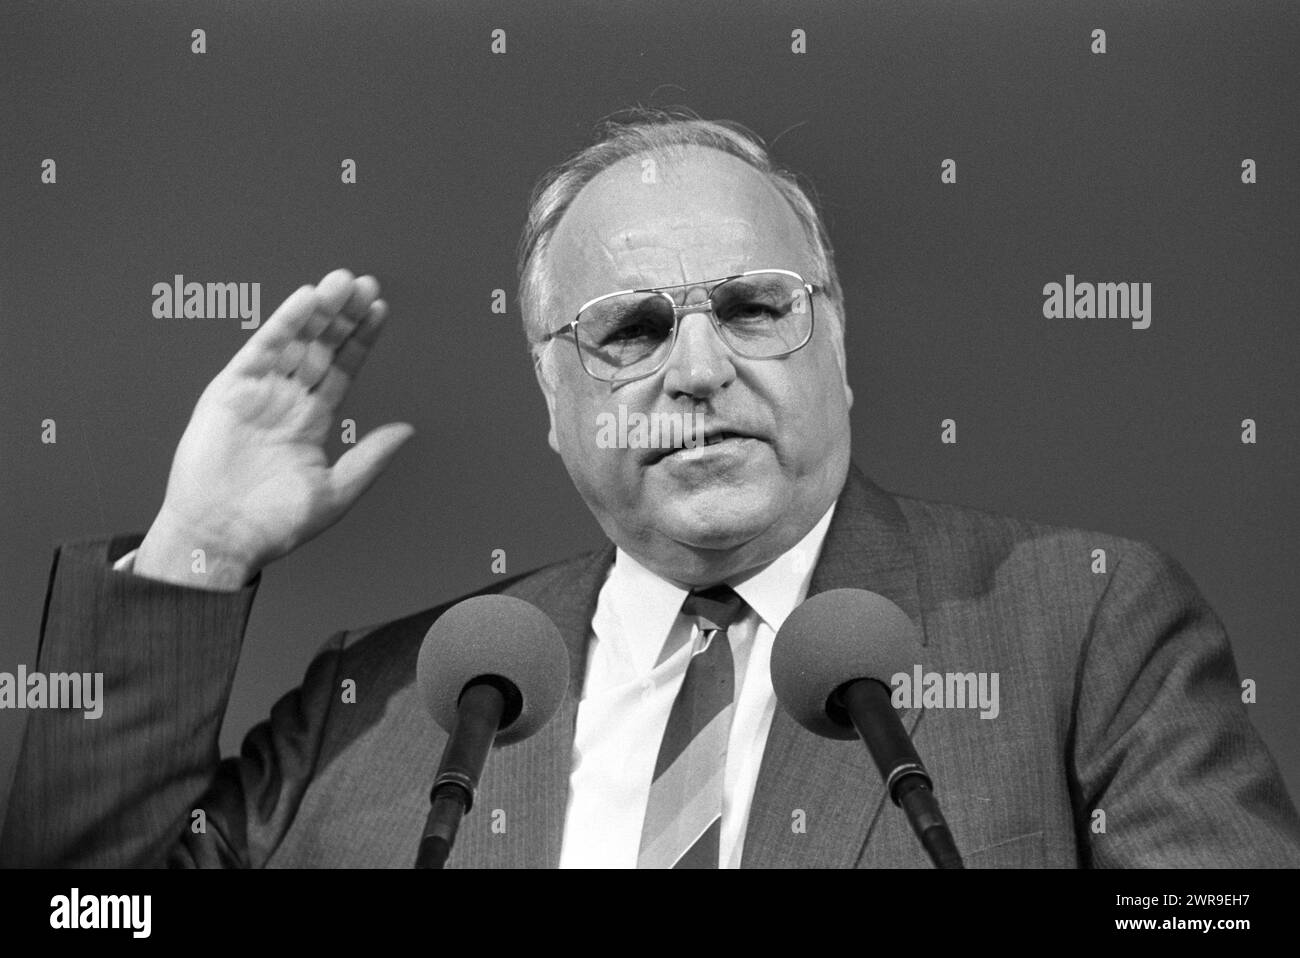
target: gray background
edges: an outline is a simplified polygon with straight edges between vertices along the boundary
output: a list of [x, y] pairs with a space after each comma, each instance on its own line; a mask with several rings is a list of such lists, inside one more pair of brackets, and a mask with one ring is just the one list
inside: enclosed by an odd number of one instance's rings
[[[0, 517], [0, 671], [32, 666], [52, 545], [69, 538], [146, 529], [161, 499], [171, 454], [197, 395], [248, 335], [235, 320], [154, 320], [151, 286], [178, 273], [197, 281], [261, 282], [263, 318], [291, 291], [338, 265], [379, 275], [394, 318], [344, 410], [363, 430], [400, 418], [419, 430], [385, 478], [340, 525], [267, 572], [250, 626], [221, 743], [227, 753], [301, 675], [310, 655], [332, 629], [384, 620], [489, 584], [491, 550], [506, 549], [510, 574], [599, 544], [601, 535], [545, 441], [545, 418], [514, 311], [514, 253], [530, 186], [541, 172], [588, 142], [597, 119], [628, 104], [687, 105], [706, 116], [741, 120], [774, 143], [779, 160], [810, 177], [823, 200], [846, 292], [856, 461], [886, 489], [1151, 541], [1180, 559], [1228, 626], [1241, 672], [1260, 686], [1252, 714], [1296, 794], [1300, 787], [1297, 547], [1298, 147], [1300, 4], [1279, 2], [1208, 3], [773, 3], [736, 3], [76, 3], [7, 4], [0, 30]], [[1153, 327], [1139, 332], [1122, 320], [1044, 320], [1041, 288], [1070, 274], [1088, 280], [1153, 282]], [[0, 808], [7, 793], [25, 712], [0, 711]], [[942, 158], [958, 159], [958, 185], [939, 184]], [[959, 445], [940, 445], [939, 422], [957, 419]], [[1258, 420], [1259, 445], [1240, 444], [1239, 422]], [[42, 158], [58, 160], [58, 185], [38, 182]], [[489, 32], [507, 29], [508, 54], [489, 55]], [[358, 185], [338, 182], [343, 157], [358, 160]], [[509, 291], [510, 315], [490, 312], [492, 289]], [[808, 54], [789, 53], [792, 28], [808, 31]], [[58, 420], [58, 444], [40, 444], [40, 421]], [[192, 28], [208, 30], [208, 53], [189, 53]], [[1091, 28], [1108, 31], [1106, 55], [1089, 53]], [[1242, 158], [1258, 161], [1259, 184], [1240, 183]]]

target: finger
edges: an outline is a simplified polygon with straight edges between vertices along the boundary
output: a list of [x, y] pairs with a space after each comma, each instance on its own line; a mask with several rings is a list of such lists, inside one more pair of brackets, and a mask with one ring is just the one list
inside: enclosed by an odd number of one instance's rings
[[331, 317], [340, 312], [352, 294], [355, 282], [353, 274], [348, 269], [337, 269], [327, 274], [317, 286], [321, 310]]
[[[304, 331], [304, 338], [316, 338], [332, 349], [337, 348], [353, 331], [357, 323], [364, 318], [378, 294], [379, 288], [378, 282], [373, 276], [367, 275], [351, 281], [347, 297], [340, 308], [334, 313], [323, 312], [319, 326], [314, 319]], [[337, 300], [330, 289], [323, 299], [323, 309], [327, 310]], [[346, 277], [351, 275], [344, 269], [330, 276]]]
[[296, 369], [292, 373], [294, 379], [309, 390], [316, 386], [331, 367], [336, 351], [322, 340], [318, 340], [304, 344], [304, 354]]
[[372, 275], [367, 274], [357, 278], [353, 284], [353, 290], [342, 310], [345, 315], [355, 323], [364, 319], [374, 301], [379, 298], [380, 288], [377, 279]]
[[378, 300], [372, 307], [370, 312], [338, 349], [335, 356], [334, 366], [351, 378], [356, 375], [382, 330], [388, 312], [386, 301]]
[[320, 400], [332, 408], [338, 405], [382, 330], [388, 312], [385, 300], [377, 300], [371, 307], [365, 319], [357, 325], [353, 332], [334, 353], [332, 363], [313, 391]]
[[307, 344], [301, 340], [295, 339], [285, 346], [278, 356], [275, 365], [277, 370], [285, 376], [293, 376], [306, 354]]
[[378, 297], [379, 287], [377, 280], [373, 276], [367, 275], [354, 280], [352, 291], [344, 305], [319, 334], [319, 339], [332, 348], [337, 348], [352, 334], [359, 322], [363, 320]]
[[391, 423], [377, 428], [364, 437], [358, 444], [344, 453], [331, 469], [331, 478], [337, 507], [347, 509], [378, 478], [401, 447], [414, 433], [414, 428], [408, 423]]
[[315, 287], [304, 285], [291, 294], [244, 344], [232, 359], [230, 366], [238, 371], [254, 374], [262, 374], [276, 367], [282, 351], [298, 338], [299, 333], [312, 317], [317, 308], [317, 295]]
[[357, 322], [342, 312], [333, 317], [323, 326], [316, 340], [328, 347], [331, 353], [336, 349], [350, 336], [357, 326]]
[[331, 323], [334, 318], [331, 314], [317, 308], [298, 333], [299, 338], [305, 341], [311, 341], [319, 337]]
[[354, 345], [368, 351], [378, 338], [389, 312], [387, 302], [381, 299], [375, 301], [366, 317], [357, 326], [349, 341]]
[[294, 378], [300, 381], [309, 389], [314, 388], [328, 372], [336, 359], [338, 347], [356, 330], [358, 324], [349, 318], [343, 313], [339, 313], [319, 335], [315, 340], [307, 343], [305, 352], [294, 373]]

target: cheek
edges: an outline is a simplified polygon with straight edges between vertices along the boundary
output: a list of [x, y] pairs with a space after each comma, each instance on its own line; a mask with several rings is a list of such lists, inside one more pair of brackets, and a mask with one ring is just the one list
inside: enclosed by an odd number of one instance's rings
[[826, 380], [826, 371], [823, 364], [808, 362], [785, 370], [786, 374], [779, 379], [769, 393], [780, 421], [789, 424], [797, 422], [804, 426], [822, 419], [828, 411], [826, 404], [829, 397]]
[[556, 411], [556, 428], [562, 450], [575, 454], [581, 454], [594, 446], [594, 430], [591, 426], [598, 410], [588, 401], [583, 398], [570, 395], [562, 395], [557, 402]]
[[[620, 470], [628, 452], [617, 448], [604, 448], [600, 441], [602, 426], [611, 416], [617, 422], [618, 404], [608, 397], [569, 392], [557, 397], [556, 414], [556, 430], [561, 453], [572, 474], [593, 477], [606, 477]], [[606, 428], [604, 435], [609, 436]]]
[[781, 388], [770, 393], [782, 440], [782, 458], [790, 460], [818, 459], [830, 447], [842, 441], [841, 433], [847, 410], [841, 375], [832, 358], [830, 363], [812, 364], [796, 372], [782, 382]]

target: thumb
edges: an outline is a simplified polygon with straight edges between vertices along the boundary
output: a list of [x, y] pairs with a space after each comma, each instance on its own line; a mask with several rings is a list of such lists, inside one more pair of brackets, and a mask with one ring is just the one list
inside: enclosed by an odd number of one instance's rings
[[390, 423], [372, 430], [354, 447], [343, 454], [331, 469], [332, 484], [338, 506], [348, 508], [367, 490], [384, 470], [397, 452], [414, 433], [414, 427], [407, 423]]

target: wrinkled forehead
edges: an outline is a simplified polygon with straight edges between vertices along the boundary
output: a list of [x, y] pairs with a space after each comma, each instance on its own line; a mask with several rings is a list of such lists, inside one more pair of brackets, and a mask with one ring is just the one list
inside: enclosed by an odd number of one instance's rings
[[620, 289], [663, 286], [702, 281], [758, 268], [786, 268], [812, 276], [815, 256], [794, 210], [766, 176], [735, 157], [710, 149], [694, 148], [672, 159], [654, 155], [628, 157], [599, 174], [577, 195], [550, 241], [550, 271], [558, 286], [555, 305], [566, 320], [586, 300]]

